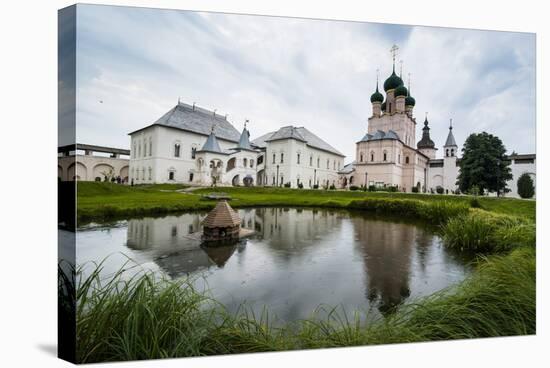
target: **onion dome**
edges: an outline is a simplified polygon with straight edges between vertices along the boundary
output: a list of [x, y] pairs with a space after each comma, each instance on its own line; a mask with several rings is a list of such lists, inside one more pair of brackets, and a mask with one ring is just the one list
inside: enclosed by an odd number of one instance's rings
[[400, 77], [396, 75], [395, 71], [395, 67], [392, 73], [389, 78], [386, 79], [383, 86], [386, 92], [390, 90], [395, 89], [400, 86], [404, 85], [403, 81]]
[[395, 89], [394, 96], [396, 97], [405, 96], [405, 98], [408, 94], [408, 90], [407, 89], [403, 84]]
[[405, 99], [405, 106], [413, 106], [414, 108], [415, 104], [415, 100], [412, 96], [408, 95]]
[[371, 103], [376, 103], [374, 102], [382, 103], [384, 99], [384, 97], [379, 91], [377, 85], [376, 91], [371, 95], [370, 99]]

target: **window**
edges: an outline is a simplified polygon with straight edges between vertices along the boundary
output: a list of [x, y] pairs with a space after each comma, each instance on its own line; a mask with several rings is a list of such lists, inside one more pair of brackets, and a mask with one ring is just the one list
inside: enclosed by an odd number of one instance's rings
[[400, 156], [400, 154], [398, 154], [398, 163], [401, 163]]
[[148, 179], [151, 180], [152, 180], [152, 169], [150, 166], [148, 169]]
[[196, 152], [196, 148], [194, 147], [192, 147], [191, 152], [191, 158], [194, 159], [195, 159]]
[[409, 164], [409, 157], [407, 156], [405, 160], [405, 163], [408, 164]]
[[313, 166], [313, 158], [314, 157], [310, 156], [309, 165], [312, 166]]
[[252, 159], [250, 159], [250, 167], [253, 168], [254, 166], [254, 160]]
[[363, 153], [361, 153], [360, 156], [360, 162], [363, 162]]
[[273, 157], [273, 162], [271, 163], [275, 164], [276, 162], [276, 155], [274, 152]]
[[387, 161], [387, 153], [385, 150], [383, 153], [383, 161]]
[[374, 160], [374, 152], [371, 152], [370, 157], [370, 161], [373, 162]]
[[280, 162], [281, 164], [284, 163], [284, 153], [281, 153], [280, 156]]
[[141, 179], [144, 180], [145, 180], [145, 168], [142, 168], [142, 175]]
[[174, 180], [175, 173], [173, 172], [175, 171], [170, 171], [169, 174], [169, 180]]
[[276, 184], [276, 180], [275, 176], [273, 176], [272, 185], [275, 185]]
[[133, 158], [136, 158], [137, 148], [137, 146], [135, 142], [134, 141], [133, 147], [133, 151], [131, 153]]
[[280, 181], [280, 185], [282, 186], [284, 182], [284, 180], [283, 176], [281, 176]]
[[153, 140], [149, 139], [149, 156], [152, 156], [152, 141]]
[[244, 158], [243, 161], [243, 166], [246, 168], [248, 164], [248, 162], [247, 158]]
[[336, 170], [336, 161], [333, 161], [333, 170]]
[[174, 146], [174, 157], [180, 157], [180, 144], [178, 143], [177, 142]]
[[263, 163], [264, 157], [265, 156], [260, 156], [259, 158], [258, 156], [257, 165], [261, 165]]
[[320, 159], [318, 156], [317, 161], [317, 168], [320, 168]]
[[341, 163], [339, 160], [338, 165], [338, 169], [339, 171], [341, 167]]
[[448, 158], [449, 154], [449, 149], [446, 149], [446, 155]]
[[139, 143], [138, 146], [138, 157], [141, 157], [141, 143]]
[[451, 157], [455, 156], [454, 155], [454, 149], [451, 149]]
[[326, 168], [329, 169], [330, 165], [330, 161], [331, 160], [327, 159], [327, 163]]
[[298, 153], [297, 156], [297, 163], [299, 166], [300, 162], [300, 153]]
[[189, 176], [189, 182], [192, 182], [194, 177], [194, 173], [190, 173]]

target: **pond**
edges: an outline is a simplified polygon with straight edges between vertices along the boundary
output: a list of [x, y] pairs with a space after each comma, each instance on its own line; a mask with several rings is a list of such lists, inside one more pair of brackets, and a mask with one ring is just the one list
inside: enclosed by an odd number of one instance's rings
[[284, 208], [239, 209], [243, 227], [255, 230], [254, 234], [232, 246], [204, 247], [191, 234], [201, 230], [200, 224], [206, 213], [200, 212], [154, 218], [132, 219], [107, 225], [93, 224], [77, 229], [77, 265], [92, 261], [98, 262], [106, 258], [104, 276], [109, 277], [130, 259], [141, 266], [133, 270], [145, 268], [174, 279], [191, 276], [198, 289], [208, 289], [213, 297], [222, 303], [231, 311], [236, 311], [243, 302], [258, 314], [266, 306], [282, 320], [287, 321], [306, 318], [321, 304], [339, 307], [342, 311], [368, 310], [378, 315], [385, 315], [400, 303], [430, 294], [463, 280], [470, 271], [469, 260], [445, 248], [433, 229], [421, 224], [401, 221], [395, 218], [379, 217], [362, 213], [343, 211]]

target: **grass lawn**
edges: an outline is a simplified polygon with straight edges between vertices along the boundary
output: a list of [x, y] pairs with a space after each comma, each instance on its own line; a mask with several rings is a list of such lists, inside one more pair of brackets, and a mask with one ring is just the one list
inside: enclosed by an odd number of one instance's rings
[[[213, 192], [224, 192], [232, 197], [231, 203], [233, 207], [262, 206], [276, 206], [347, 207], [352, 201], [370, 198], [376, 198], [411, 199], [423, 201], [445, 201], [470, 205], [471, 196], [451, 195], [375, 192], [293, 189], [264, 187], [240, 188], [236, 187], [202, 188], [188, 193], [177, 190], [185, 189], [185, 185], [171, 184], [148, 185], [129, 187], [110, 183], [86, 182], [79, 182], [77, 192], [78, 222], [100, 221], [105, 219], [151, 215], [182, 211], [213, 208], [216, 201], [204, 199], [201, 195]], [[531, 220], [535, 220], [536, 202], [531, 200], [487, 197], [478, 197], [481, 208], [489, 211], [516, 216]]]

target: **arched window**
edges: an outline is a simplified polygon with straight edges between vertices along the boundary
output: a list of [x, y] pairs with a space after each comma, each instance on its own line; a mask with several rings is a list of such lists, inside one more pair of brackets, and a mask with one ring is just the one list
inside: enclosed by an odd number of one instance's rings
[[387, 153], [385, 150], [383, 153], [383, 161], [387, 161]]
[[327, 158], [327, 163], [326, 168], [329, 169], [330, 164], [330, 160], [328, 159]]
[[449, 157], [449, 149], [446, 149], [446, 156]]
[[254, 166], [254, 160], [252, 159], [248, 160], [250, 161], [250, 167], [253, 168]]
[[141, 143], [139, 143], [138, 146], [138, 157], [141, 157]]
[[318, 156], [317, 161], [317, 168], [320, 168], [320, 159]]
[[272, 179], [272, 185], [276, 185], [276, 179], [275, 174]]
[[274, 152], [273, 157], [273, 162], [271, 163], [275, 164], [276, 162], [276, 155]]
[[281, 164], [284, 163], [284, 153], [281, 152], [280, 157], [280, 162]]
[[405, 161], [406, 164], [409, 164], [410, 160], [408, 156], [406, 156]]
[[174, 146], [174, 157], [180, 157], [180, 144], [178, 143], [177, 142]]
[[149, 156], [152, 156], [152, 140], [150, 137], [149, 142]]
[[196, 151], [196, 147], [192, 147], [191, 152], [191, 158], [194, 159], [195, 159]]
[[375, 152], [371, 151], [370, 156], [370, 161], [373, 162], [374, 160], [374, 153]]
[[336, 161], [333, 161], [333, 170], [336, 170]]
[[451, 157], [455, 156], [454, 155], [454, 149], [451, 149]]
[[300, 162], [300, 153], [297, 153], [297, 163], [299, 166]]
[[175, 173], [173, 170], [169, 172], [169, 180], [173, 181], [175, 177]]
[[313, 166], [313, 160], [312, 162], [313, 158], [310, 154], [310, 156], [309, 165], [312, 166]]
[[243, 161], [243, 166], [246, 168], [248, 164], [248, 162], [247, 158], [244, 158]]
[[401, 163], [400, 157], [401, 157], [399, 153], [398, 155], [398, 163]]
[[363, 153], [360, 153], [360, 162], [363, 162]]

